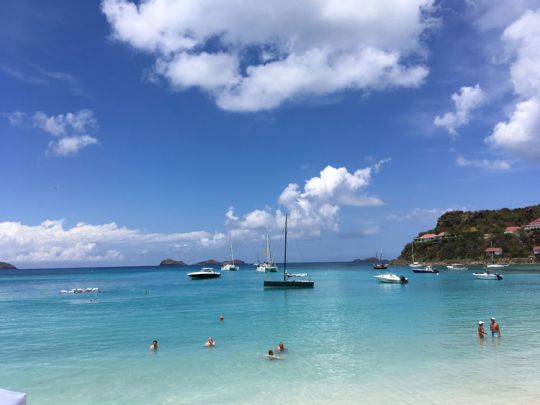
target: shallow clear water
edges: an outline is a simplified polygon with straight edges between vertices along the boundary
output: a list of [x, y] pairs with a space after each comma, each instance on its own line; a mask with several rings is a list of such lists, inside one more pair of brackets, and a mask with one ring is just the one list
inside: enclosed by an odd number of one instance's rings
[[[465, 404], [484, 400], [493, 403], [535, 403], [540, 396], [540, 323], [540, 272], [504, 268], [503, 282], [474, 280], [470, 271], [415, 274], [404, 268], [391, 270], [409, 277], [410, 285], [380, 285], [372, 276], [378, 273], [370, 268], [343, 264], [305, 264], [290, 266], [292, 272], [308, 272], [316, 284], [313, 290], [262, 290], [263, 279], [280, 277], [255, 272], [253, 266], [245, 266], [237, 273], [224, 272], [220, 279], [194, 281], [186, 276], [188, 269], [169, 268], [40, 270], [3, 271], [0, 277], [0, 387], [29, 393], [30, 404], [153, 404], [204, 403], [295, 404], [418, 403]], [[492, 315], [499, 319], [503, 338], [478, 340], [475, 332], [478, 319], [487, 322]], [[283, 361], [268, 361], [263, 355], [281, 340], [290, 348]], [[59, 290], [80, 287], [100, 287], [101, 294], [60, 295]], [[161, 347], [156, 355], [147, 349], [153, 338], [158, 339]], [[217, 345], [213, 350], [202, 346], [209, 335], [215, 338]], [[224, 313], [225, 322], [217, 320]]]

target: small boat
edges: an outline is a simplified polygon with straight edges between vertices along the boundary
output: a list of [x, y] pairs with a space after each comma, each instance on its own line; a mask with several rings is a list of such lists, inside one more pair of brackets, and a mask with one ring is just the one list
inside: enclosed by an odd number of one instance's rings
[[449, 265], [445, 266], [450, 270], [467, 270], [467, 267], [461, 264], [454, 263], [454, 264]]
[[408, 283], [408, 279], [406, 277], [402, 276], [398, 276], [392, 273], [384, 273], [386, 274], [382, 274], [374, 276], [374, 278], [375, 278], [382, 283], [395, 283], [404, 284]]
[[266, 280], [262, 283], [264, 288], [272, 288], [287, 289], [292, 288], [296, 289], [301, 288], [314, 288], [314, 282], [307, 280], [291, 280], [288, 278], [297, 277], [305, 277], [308, 275], [304, 273], [299, 274], [291, 273], [287, 273], [287, 229], [288, 217], [286, 214], [285, 219], [284, 257], [283, 270], [283, 280]]
[[61, 290], [60, 293], [63, 294], [76, 294], [100, 292], [99, 288], [74, 288], [76, 289], [66, 290]]
[[266, 248], [264, 252], [266, 259], [264, 262], [260, 263], [257, 264], [256, 271], [261, 272], [276, 272], [278, 271], [278, 267], [273, 263], [272, 258], [270, 247], [269, 239], [269, 235], [267, 231], [266, 238]]
[[435, 274], [439, 273], [439, 270], [433, 269], [431, 265], [429, 265], [422, 269], [418, 268], [414, 268], [411, 270], [415, 273], [430, 273]]
[[487, 271], [483, 273], [473, 273], [473, 275], [476, 279], [487, 280], [501, 280], [503, 279], [502, 275], [501, 275], [497, 273], [491, 273], [488, 271]]
[[486, 268], [504, 268], [510, 266], [507, 264], [496, 264], [492, 263], [494, 264], [487, 264]]
[[285, 275], [290, 278], [293, 277], [307, 277], [308, 274], [306, 273], [286, 273]]
[[231, 259], [230, 263], [225, 263], [221, 268], [222, 271], [239, 271], [239, 266], [237, 266], [235, 265], [233, 248], [232, 244], [232, 240], [229, 236], [230, 245], [230, 249]]
[[376, 253], [376, 257], [378, 260], [379, 261], [372, 266], [372, 267], [377, 270], [383, 270], [388, 269], [389, 266], [388, 263], [383, 262], [382, 255], [382, 248], [379, 254], [378, 250]]
[[219, 272], [215, 272], [212, 268], [207, 267], [203, 267], [200, 271], [189, 273], [187, 275], [193, 279], [205, 279], [216, 278], [220, 277], [221, 274]]
[[413, 268], [417, 268], [425, 266], [422, 263], [415, 261], [414, 248], [414, 241], [413, 239], [411, 250], [412, 248], [412, 252], [411, 256], [413, 261], [410, 265], [409, 263], [409, 267]]

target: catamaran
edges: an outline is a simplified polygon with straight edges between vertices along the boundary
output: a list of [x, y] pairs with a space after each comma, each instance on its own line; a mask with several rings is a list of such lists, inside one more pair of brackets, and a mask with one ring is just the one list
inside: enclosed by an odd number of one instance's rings
[[263, 262], [258, 264], [256, 268], [256, 271], [261, 272], [276, 272], [278, 271], [278, 267], [273, 263], [272, 258], [270, 247], [269, 239], [269, 235], [267, 231], [266, 238], [266, 249], [264, 253], [265, 253], [266, 260]]
[[238, 271], [240, 267], [235, 265], [234, 257], [234, 253], [232, 244], [232, 240], [229, 236], [230, 245], [230, 249], [231, 261], [232, 262], [224, 264], [221, 269], [223, 271]]
[[290, 278], [299, 277], [305, 277], [308, 275], [304, 273], [300, 274], [287, 273], [287, 229], [288, 217], [286, 214], [285, 219], [285, 226], [284, 249], [283, 280], [265, 280], [263, 284], [264, 288], [314, 288], [314, 282], [307, 280], [296, 280]]

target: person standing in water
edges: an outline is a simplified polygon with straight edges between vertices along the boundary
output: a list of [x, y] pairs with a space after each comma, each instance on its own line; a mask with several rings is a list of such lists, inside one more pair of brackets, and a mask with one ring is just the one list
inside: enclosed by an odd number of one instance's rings
[[495, 318], [493, 316], [491, 319], [490, 329], [493, 337], [501, 337], [500, 327]]
[[222, 315], [220, 315], [219, 319], [221, 322], [224, 321], [224, 316]]
[[287, 350], [284, 346], [284, 344], [285, 343], [281, 342], [278, 344], [277, 351], [281, 352], [285, 352]]
[[158, 349], [158, 342], [157, 340], [153, 340], [150, 346], [150, 350], [153, 351], [157, 351]]
[[484, 338], [486, 335], [486, 333], [484, 329], [484, 323], [483, 321], [479, 321], [478, 324], [478, 335], [480, 338]]

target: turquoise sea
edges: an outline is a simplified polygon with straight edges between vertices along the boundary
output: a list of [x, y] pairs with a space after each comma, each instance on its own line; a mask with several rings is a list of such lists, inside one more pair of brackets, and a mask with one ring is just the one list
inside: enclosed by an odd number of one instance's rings
[[[0, 278], [0, 388], [28, 392], [29, 404], [341, 404], [376, 403], [403, 404], [538, 403], [540, 396], [540, 272], [525, 267], [504, 269], [502, 282], [474, 280], [470, 271], [442, 271], [439, 275], [414, 274], [407, 268], [391, 269], [410, 278], [408, 286], [378, 284], [372, 276], [379, 273], [366, 266], [321, 263], [291, 265], [291, 272], [308, 272], [316, 284], [313, 290], [262, 290], [264, 278], [279, 278], [279, 274], [260, 274], [251, 266], [243, 266], [239, 272], [223, 273], [220, 279], [194, 281], [185, 274], [194, 268], [110, 268], [1, 271]], [[502, 338], [477, 339], [477, 320], [488, 322], [495, 315], [501, 326]], [[262, 355], [281, 341], [289, 348], [282, 361], [270, 361]], [[60, 290], [81, 287], [100, 287], [100, 294], [60, 295]], [[159, 339], [160, 349], [155, 355], [147, 350], [152, 340]], [[202, 345], [210, 335], [218, 344], [211, 350]], [[220, 313], [226, 317], [223, 323], [218, 320]]]

